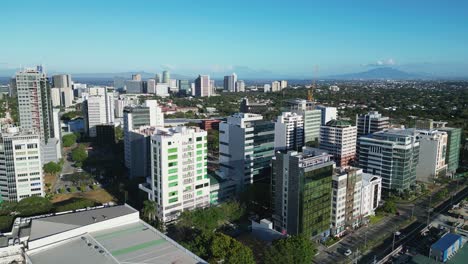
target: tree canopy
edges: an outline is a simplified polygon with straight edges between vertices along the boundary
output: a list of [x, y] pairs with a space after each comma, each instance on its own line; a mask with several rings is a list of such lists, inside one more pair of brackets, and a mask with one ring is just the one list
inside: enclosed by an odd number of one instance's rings
[[77, 136], [74, 134], [67, 134], [62, 137], [63, 147], [69, 147], [73, 146], [76, 142], [77, 140]]
[[73, 161], [76, 162], [82, 163], [83, 162], [87, 159], [88, 155], [84, 146], [83, 145], [79, 145], [78, 147], [72, 150], [71, 155]]
[[270, 247], [266, 249], [264, 263], [275, 264], [284, 264], [307, 263], [312, 263], [313, 257], [315, 254], [316, 250], [312, 242], [307, 237], [302, 235], [292, 236], [282, 239], [275, 241]]
[[59, 163], [57, 163], [52, 161], [45, 164], [44, 163], [43, 169], [45, 173], [51, 174], [55, 175], [61, 172], [62, 170], [62, 165]]

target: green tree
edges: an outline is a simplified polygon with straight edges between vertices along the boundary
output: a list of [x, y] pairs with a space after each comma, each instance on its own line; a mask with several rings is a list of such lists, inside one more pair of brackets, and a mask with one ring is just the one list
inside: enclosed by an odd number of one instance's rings
[[215, 233], [212, 239], [210, 247], [211, 255], [209, 259], [209, 263], [219, 263], [219, 262], [231, 264], [244, 264], [255, 263], [251, 249], [245, 246], [238, 241], [224, 234], [220, 233]]
[[83, 145], [79, 145], [78, 147], [72, 150], [71, 155], [73, 161], [79, 163], [77, 162], [82, 163], [87, 159], [88, 155], [84, 146]]
[[119, 141], [123, 140], [124, 136], [123, 130], [121, 126], [117, 126], [115, 129], [115, 138], [118, 142]]
[[145, 218], [147, 220], [151, 222], [155, 220], [156, 219], [157, 211], [157, 207], [156, 202], [149, 200], [145, 200], [143, 203], [143, 210], [142, 208], [143, 215]]
[[314, 246], [310, 239], [302, 235], [293, 236], [275, 241], [270, 247], [266, 249], [264, 263], [279, 264], [311, 263], [312, 263], [313, 257], [316, 251]]
[[219, 131], [213, 129], [208, 131], [208, 139], [207, 137], [208, 143], [208, 149], [213, 152], [218, 152], [219, 150]]
[[28, 197], [23, 199], [19, 202], [18, 203], [15, 209], [16, 211], [20, 212], [20, 216], [29, 216], [42, 214], [51, 212], [53, 208], [53, 206], [51, 202], [47, 199], [43, 197], [38, 196], [34, 196], [32, 197]]
[[382, 210], [387, 213], [395, 214], [397, 210], [397, 208], [395, 202], [391, 200], [387, 200], [386, 202], [385, 200], [384, 206], [383, 204]]
[[56, 163], [52, 161], [45, 164], [44, 163], [43, 169], [45, 173], [51, 174], [55, 175], [61, 172], [62, 168], [62, 166], [58, 163]]
[[62, 137], [63, 147], [69, 147], [73, 146], [76, 142], [77, 140], [77, 136], [74, 134], [67, 134]]
[[68, 211], [73, 210], [96, 206], [95, 205], [97, 204], [93, 201], [88, 199], [80, 198], [71, 198], [71, 199], [60, 202], [54, 205], [55, 207], [55, 211], [58, 212]]

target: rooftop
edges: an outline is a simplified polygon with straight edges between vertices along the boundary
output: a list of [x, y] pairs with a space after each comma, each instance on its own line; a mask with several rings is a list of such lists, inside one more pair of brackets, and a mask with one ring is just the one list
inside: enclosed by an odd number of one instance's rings
[[347, 122], [349, 121], [341, 120], [331, 120], [325, 124], [327, 125], [325, 126], [336, 127], [347, 127], [351, 126], [351, 123]]
[[431, 246], [432, 249], [436, 249], [442, 251], [444, 251], [450, 247], [458, 240], [462, 237], [461, 236], [456, 234], [450, 233], [448, 233], [441, 238], [435, 243]]

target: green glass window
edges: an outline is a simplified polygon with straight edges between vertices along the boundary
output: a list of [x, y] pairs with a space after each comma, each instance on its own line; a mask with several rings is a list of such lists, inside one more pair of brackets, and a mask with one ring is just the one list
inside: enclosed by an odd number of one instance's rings
[[178, 176], [176, 175], [172, 175], [174, 176], [170, 176], [168, 177], [169, 181], [176, 180], [177, 180]]
[[167, 159], [171, 160], [175, 160], [179, 157], [176, 155], [171, 155], [167, 157], [169, 158]]
[[169, 169], [168, 172], [169, 174], [176, 173], [177, 173], [178, 169], [177, 171], [177, 168], [171, 168], [173, 169]]
[[203, 191], [202, 193], [202, 190], [198, 190], [200, 191], [197, 191], [197, 195], [202, 195]]
[[170, 182], [169, 185], [169, 187], [174, 187], [178, 185], [178, 182]]
[[196, 147], [198, 148], [200, 148], [204, 145], [202, 144], [197, 144]]
[[168, 148], [168, 153], [177, 153], [178, 149], [176, 148], [170, 148], [169, 150]]
[[169, 203], [173, 203], [178, 201], [178, 198], [177, 197], [169, 199]]

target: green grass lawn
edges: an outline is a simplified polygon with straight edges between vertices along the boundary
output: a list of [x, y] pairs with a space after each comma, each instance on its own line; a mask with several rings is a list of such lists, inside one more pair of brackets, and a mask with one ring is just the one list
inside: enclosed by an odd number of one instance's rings
[[370, 221], [368, 222], [372, 225], [376, 224], [382, 220], [385, 216], [384, 214], [377, 214], [373, 216], [370, 216]]

